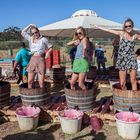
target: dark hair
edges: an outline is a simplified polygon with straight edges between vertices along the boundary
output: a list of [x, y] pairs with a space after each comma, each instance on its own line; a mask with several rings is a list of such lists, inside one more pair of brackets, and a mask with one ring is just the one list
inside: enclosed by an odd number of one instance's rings
[[140, 48], [136, 50], [136, 55], [139, 56], [140, 54]]
[[125, 30], [125, 24], [128, 22], [130, 22], [132, 26], [132, 29], [134, 27], [134, 23], [132, 19], [129, 18], [125, 20], [123, 26], [123, 30]]
[[25, 48], [25, 43], [21, 41], [19, 44], [19, 46]]

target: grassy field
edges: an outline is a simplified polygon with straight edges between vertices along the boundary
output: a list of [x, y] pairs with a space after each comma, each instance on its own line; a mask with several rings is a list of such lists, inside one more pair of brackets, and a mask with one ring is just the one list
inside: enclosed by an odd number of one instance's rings
[[[67, 53], [66, 52], [66, 48], [64, 47], [63, 46], [60, 50], [60, 61], [62, 65], [70, 67], [71, 63], [70, 62], [69, 54]], [[114, 63], [112, 63], [113, 61], [111, 58], [113, 47], [111, 46], [105, 46], [106, 50], [106, 51], [105, 55], [107, 59], [106, 66], [110, 66]], [[9, 58], [10, 56], [8, 54], [8, 50], [0, 50], [0, 56], [1, 60], [3, 58]], [[16, 51], [17, 53], [18, 49], [13, 49], [13, 59], [16, 55]], [[140, 45], [137, 45], [135, 48], [136, 51], [139, 47], [140, 49]], [[95, 66], [96, 64], [95, 59], [94, 58], [93, 63]]]
[[[105, 46], [106, 50], [106, 51], [105, 55], [107, 59], [106, 66], [111, 66], [113, 63], [113, 59], [111, 59], [113, 48], [112, 46]], [[61, 48], [61, 62], [63, 65], [70, 66], [70, 59], [68, 54], [66, 53], [65, 52], [65, 48]], [[93, 59], [93, 65], [96, 65], [96, 61], [97, 60]], [[137, 45], [135, 48], [136, 51], [139, 47], [140, 49], [140, 45]]]

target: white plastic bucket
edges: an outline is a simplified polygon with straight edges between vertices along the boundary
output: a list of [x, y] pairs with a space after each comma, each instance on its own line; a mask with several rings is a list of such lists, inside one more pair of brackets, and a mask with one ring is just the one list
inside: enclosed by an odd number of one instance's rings
[[119, 112], [121, 113], [117, 113], [115, 116], [117, 127], [118, 135], [124, 138], [125, 139], [135, 139], [137, 138], [139, 134], [140, 124], [140, 115], [136, 113], [128, 112]]
[[39, 107], [24, 106], [22, 107], [21, 107], [16, 110], [16, 114], [20, 129], [25, 130], [31, 130], [36, 128], [38, 124], [40, 109]]
[[70, 109], [66, 111], [69, 112], [67, 111], [73, 112], [79, 115], [79, 117], [75, 118], [77, 117], [71, 118], [67, 116], [64, 116], [65, 110], [60, 112], [59, 113], [59, 117], [62, 129], [63, 132], [67, 134], [73, 134], [79, 132], [81, 129], [82, 120], [83, 112], [78, 110], [78, 111], [73, 109]]

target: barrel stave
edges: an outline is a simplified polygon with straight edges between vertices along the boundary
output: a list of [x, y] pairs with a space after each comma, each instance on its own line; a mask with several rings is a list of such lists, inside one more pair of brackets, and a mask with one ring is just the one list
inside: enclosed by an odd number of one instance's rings
[[0, 108], [4, 107], [8, 105], [9, 105], [10, 101], [10, 91], [11, 87], [9, 82], [5, 81], [0, 81]]

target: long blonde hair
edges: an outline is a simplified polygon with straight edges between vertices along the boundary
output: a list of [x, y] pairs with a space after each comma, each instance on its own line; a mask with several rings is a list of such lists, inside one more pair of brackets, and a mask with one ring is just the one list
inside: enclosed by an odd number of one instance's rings
[[77, 31], [78, 30], [80, 29], [83, 33], [85, 37], [86, 35], [86, 30], [81, 26], [77, 27], [75, 30], [75, 34]]

